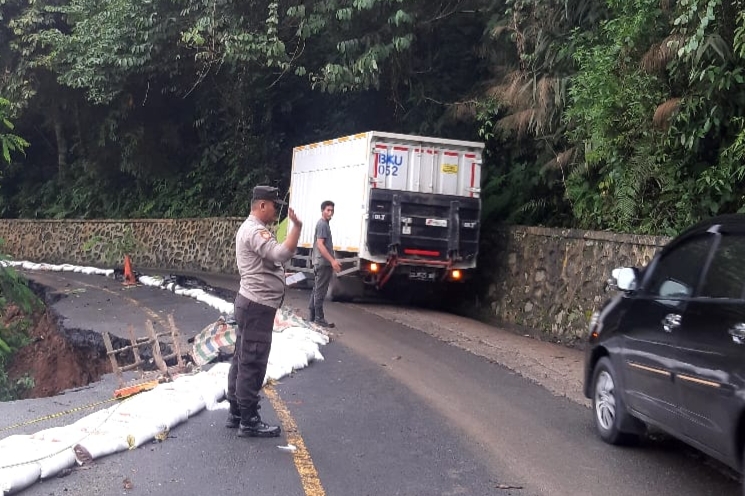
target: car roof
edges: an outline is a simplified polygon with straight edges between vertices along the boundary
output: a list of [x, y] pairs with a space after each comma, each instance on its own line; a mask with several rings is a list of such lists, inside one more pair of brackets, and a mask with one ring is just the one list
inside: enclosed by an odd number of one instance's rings
[[677, 245], [689, 238], [707, 232], [745, 233], [745, 214], [726, 214], [702, 220], [698, 223], [693, 225], [684, 231], [664, 247], [665, 252]]
[[686, 229], [680, 236], [685, 236], [709, 231], [713, 226], [720, 226], [727, 231], [733, 231], [737, 232], [741, 231], [745, 231], [745, 214], [726, 214], [706, 219]]

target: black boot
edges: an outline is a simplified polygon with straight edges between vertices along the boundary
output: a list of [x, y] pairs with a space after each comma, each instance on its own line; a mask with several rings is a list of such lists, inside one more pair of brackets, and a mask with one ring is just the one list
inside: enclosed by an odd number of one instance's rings
[[229, 414], [225, 424], [226, 428], [238, 428], [240, 423], [241, 417], [240, 410], [237, 401], [233, 400], [229, 400], [230, 407], [229, 410]]
[[278, 437], [281, 432], [281, 427], [269, 425], [263, 422], [258, 412], [258, 409], [252, 409], [248, 410], [241, 410], [241, 419], [238, 431], [238, 437]]

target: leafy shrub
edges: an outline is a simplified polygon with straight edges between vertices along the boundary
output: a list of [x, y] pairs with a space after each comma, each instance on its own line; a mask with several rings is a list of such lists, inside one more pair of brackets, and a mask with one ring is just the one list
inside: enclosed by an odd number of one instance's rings
[[[2, 253], [3, 240], [0, 238], [0, 315], [3, 319], [0, 319], [0, 401], [6, 401], [18, 398], [19, 394], [34, 386], [33, 379], [27, 375], [15, 381], [11, 381], [7, 375], [6, 368], [14, 353], [29, 343], [28, 332], [32, 322], [28, 316], [44, 307], [41, 301], [29, 287], [26, 279], [6, 263], [7, 259]], [[10, 316], [9, 312], [17, 307], [18, 311], [17, 315]]]

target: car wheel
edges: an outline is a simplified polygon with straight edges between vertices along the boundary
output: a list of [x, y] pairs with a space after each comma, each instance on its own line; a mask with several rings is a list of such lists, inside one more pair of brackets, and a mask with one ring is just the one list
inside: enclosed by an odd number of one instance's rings
[[621, 431], [622, 426], [638, 422], [634, 419], [630, 418], [617, 387], [617, 376], [608, 357], [603, 357], [597, 363], [593, 376], [593, 388], [592, 405], [596, 427], [601, 438], [607, 443], [616, 445], [634, 443], [639, 437], [637, 433]]

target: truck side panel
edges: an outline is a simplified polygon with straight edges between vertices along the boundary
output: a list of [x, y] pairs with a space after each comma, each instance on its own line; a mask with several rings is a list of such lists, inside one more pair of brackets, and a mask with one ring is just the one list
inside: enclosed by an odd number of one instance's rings
[[422, 142], [407, 142], [403, 139], [399, 142], [383, 141], [374, 137], [370, 175], [373, 179], [373, 187], [377, 188], [434, 194], [451, 195], [478, 198], [480, 194], [481, 166], [481, 148], [445, 146]]
[[290, 205], [304, 222], [299, 243], [300, 248], [312, 248], [315, 226], [321, 215], [320, 205], [324, 200], [332, 200], [335, 204], [335, 215], [330, 224], [336, 251], [360, 252], [363, 237], [365, 204], [366, 194], [369, 182], [367, 176], [369, 152], [367, 136], [362, 134], [295, 148], [293, 152], [293, 166], [291, 180]]

